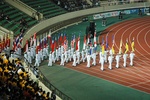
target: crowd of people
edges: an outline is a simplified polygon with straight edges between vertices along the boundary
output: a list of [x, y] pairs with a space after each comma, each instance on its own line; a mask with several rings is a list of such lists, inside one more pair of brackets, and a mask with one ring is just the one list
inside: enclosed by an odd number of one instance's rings
[[30, 73], [26, 72], [24, 66], [19, 58], [12, 56], [12, 55], [10, 56], [7, 54], [3, 52], [1, 53], [0, 54], [0, 95], [0, 99], [9, 100], [56, 100], [56, 96], [53, 90], [50, 96], [50, 92], [48, 92], [46, 93], [40, 86], [39, 88], [38, 82], [37, 82], [32, 79], [31, 80]]
[[87, 8], [91, 7], [90, 6], [87, 2], [86, 0], [53, 0], [55, 4], [58, 4], [56, 5], [60, 6], [65, 9], [69, 11], [75, 11]]
[[87, 62], [87, 66], [86, 67], [96, 66], [97, 64], [96, 59], [99, 59], [100, 66], [99, 64], [101, 70], [104, 70], [104, 64], [106, 63], [110, 64], [108, 66], [109, 69], [112, 69], [112, 63], [115, 62], [116, 62], [116, 66], [114, 67], [118, 68], [120, 67], [119, 64], [121, 56], [122, 56], [123, 60], [123, 62], [124, 62], [122, 66], [126, 67], [127, 65], [127, 58], [130, 58], [130, 66], [133, 66], [133, 60], [135, 55], [133, 51], [129, 54], [125, 53], [121, 54], [117, 53], [116, 55], [114, 54], [113, 54], [112, 50], [106, 50], [105, 49], [104, 54], [102, 50], [100, 50], [99, 55], [99, 57], [97, 57], [98, 53], [97, 55], [96, 47], [92, 46], [88, 46], [84, 51], [84, 49], [81, 51], [75, 51], [74, 48], [69, 48], [68, 50], [64, 51], [64, 47], [62, 46], [61, 46], [54, 51], [55, 52], [50, 52], [49, 57], [49, 59], [48, 66], [52, 66], [54, 62], [60, 61], [60, 65], [64, 66], [66, 64], [64, 63], [72, 62], [72, 66], [74, 67], [81, 63], [82, 62]]

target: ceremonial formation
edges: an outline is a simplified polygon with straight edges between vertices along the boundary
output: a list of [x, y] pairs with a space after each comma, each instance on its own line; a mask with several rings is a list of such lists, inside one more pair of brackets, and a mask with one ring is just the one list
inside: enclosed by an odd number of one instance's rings
[[[123, 42], [121, 38], [120, 43], [120, 45], [119, 50], [115, 50], [115, 41], [113, 35], [112, 38], [112, 43], [109, 43], [113, 45], [108, 45], [108, 37], [107, 35], [104, 39], [104, 37], [102, 37], [102, 41], [99, 46], [98, 44], [97, 46], [96, 32], [95, 30], [94, 37], [92, 40], [89, 36], [84, 36], [84, 40], [82, 40], [81, 41], [83, 41], [83, 47], [81, 48], [80, 43], [80, 34], [78, 37], [74, 35], [73, 34], [70, 43], [67, 38], [66, 34], [61, 34], [57, 37], [59, 38], [53, 37], [51, 37], [51, 32], [47, 35], [40, 37], [40, 35], [37, 39], [36, 32], [31, 38], [31, 39], [26, 41], [26, 44], [24, 48], [24, 53], [25, 61], [29, 63], [34, 63], [34, 66], [39, 67], [43, 60], [48, 60], [47, 66], [53, 66], [54, 63], [60, 63], [60, 65], [65, 66], [66, 63], [71, 62], [72, 62], [72, 66], [75, 67], [82, 63], [87, 63], [85, 67], [89, 68], [93, 66], [100, 66], [100, 70], [104, 70], [105, 69], [104, 64], [105, 66], [107, 65], [110, 70], [114, 67], [119, 68], [120, 66], [119, 62], [122, 60], [123, 62], [123, 67], [127, 67], [127, 61], [128, 57], [130, 61], [130, 66], [134, 66], [134, 62], [133, 60], [135, 55], [134, 52], [134, 37], [131, 44], [131, 51], [129, 51], [129, 49], [128, 38], [126, 41], [124, 51], [123, 53]], [[11, 52], [11, 57], [18, 56], [14, 54], [16, 54], [20, 55], [21, 53], [21, 48], [22, 34], [15, 39], [15, 41], [13, 47], [14, 52], [12, 54]], [[113, 64], [115, 61], [116, 65], [112, 67], [112, 62]], [[98, 51], [98, 45], [100, 49]]]

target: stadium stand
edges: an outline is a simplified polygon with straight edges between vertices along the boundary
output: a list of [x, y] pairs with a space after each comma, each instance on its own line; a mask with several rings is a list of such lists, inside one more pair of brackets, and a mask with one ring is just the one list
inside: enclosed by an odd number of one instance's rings
[[21, 31], [26, 29], [29, 28], [37, 23], [37, 20], [34, 19], [26, 14], [10, 5], [5, 2], [1, 2], [0, 5], [0, 25], [7, 29], [12, 31], [14, 32], [14, 36], [17, 36]]
[[46, 0], [31, 0], [33, 1], [29, 0], [20, 0], [26, 4], [39, 12], [43, 13], [43, 14], [45, 18], [49, 18], [62, 14], [66, 13], [67, 11], [60, 7], [50, 1]]
[[60, 7], [64, 8], [69, 11], [74, 11], [81, 10], [87, 8], [91, 7], [90, 6], [90, 4], [88, 4], [86, 0], [53, 0], [53, 2], [59, 6], [62, 6]]

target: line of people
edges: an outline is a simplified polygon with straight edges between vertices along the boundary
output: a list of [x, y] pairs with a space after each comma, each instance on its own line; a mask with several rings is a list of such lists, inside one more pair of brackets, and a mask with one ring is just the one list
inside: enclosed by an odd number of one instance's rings
[[[50, 52], [49, 57], [49, 59], [48, 66], [52, 66], [56, 61], [60, 61], [60, 65], [64, 66], [64, 65], [70, 61], [72, 61], [72, 66], [74, 67], [81, 63], [82, 62], [87, 62], [86, 68], [87, 66], [88, 68], [92, 66], [92, 65], [95, 66], [97, 65], [96, 61], [98, 53], [97, 55], [97, 52], [96, 47], [92, 46], [88, 46], [85, 50], [79, 51], [80, 50], [75, 51], [74, 48], [70, 48], [66, 50], [65, 50], [63, 46], [59, 46], [59, 48], [57, 48], [54, 52]], [[120, 67], [119, 64], [121, 56], [123, 59], [123, 66], [125, 67], [127, 66], [127, 62], [128, 54], [124, 53], [123, 55], [119, 54], [119, 53], [115, 55], [113, 54], [112, 50], [105, 50], [104, 53], [101, 51], [99, 52], [99, 56], [100, 70], [104, 71], [104, 64], [106, 63], [110, 64], [108, 66], [109, 69], [112, 69], [112, 64], [115, 60], [116, 62], [116, 66], [114, 67], [118, 68]], [[133, 66], [133, 60], [135, 55], [134, 52], [132, 52], [129, 54], [130, 62], [130, 66]], [[92, 60], [92, 64], [91, 62]]]

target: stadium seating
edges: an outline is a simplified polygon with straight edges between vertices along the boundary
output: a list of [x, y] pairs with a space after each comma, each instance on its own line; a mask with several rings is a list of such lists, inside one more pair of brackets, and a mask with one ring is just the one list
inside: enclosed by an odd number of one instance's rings
[[[4, 14], [4, 18], [0, 19], [0, 25], [5, 28], [14, 32], [14, 36], [16, 36], [20, 33], [20, 29], [24, 28], [24, 27], [25, 26], [21, 25], [20, 24], [21, 19], [25, 19], [26, 23], [27, 23], [27, 27], [26, 28], [28, 28], [32, 26], [37, 23], [37, 20], [34, 19], [21, 11], [13, 7], [5, 2], [4, 4], [2, 3], [0, 3], [0, 11], [1, 15], [2, 13]], [[9, 19], [6, 19], [7, 16]]]
[[20, 0], [26, 4], [39, 12], [41, 12], [44, 16], [45, 18], [49, 18], [62, 14], [66, 13], [67, 11], [53, 3], [47, 0]]
[[63, 8], [64, 8], [69, 11], [75, 11], [87, 8], [91, 7], [89, 6], [91, 5], [87, 3], [86, 0], [53, 0], [54, 3], [55, 1], [55, 3]]
[[56, 98], [56, 96], [53, 90], [50, 97], [50, 92], [47, 92], [47, 93], [40, 87], [39, 87], [37, 82], [32, 80], [30, 77], [30, 73], [26, 72], [22, 63], [18, 58], [13, 58], [8, 55], [4, 53], [0, 53], [0, 95], [1, 93], [0, 98], [2, 100], [55, 100]]

